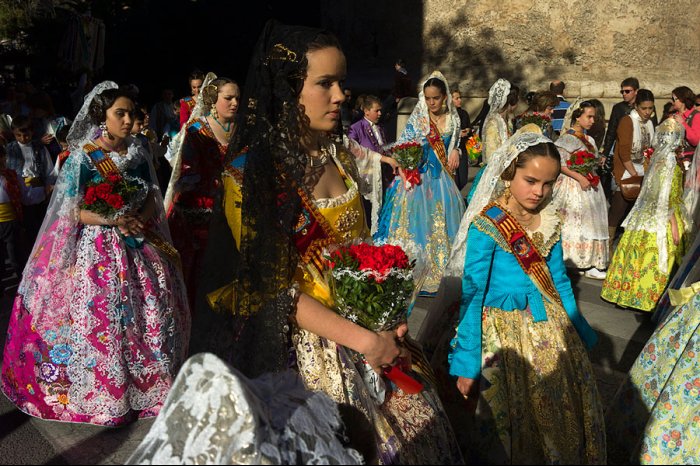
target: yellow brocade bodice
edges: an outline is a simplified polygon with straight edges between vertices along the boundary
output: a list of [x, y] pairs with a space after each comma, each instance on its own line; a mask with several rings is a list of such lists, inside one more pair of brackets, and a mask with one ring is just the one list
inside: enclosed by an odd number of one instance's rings
[[[327, 226], [332, 232], [336, 239], [333, 244], [342, 244], [356, 239], [363, 240], [370, 236], [360, 195], [356, 184], [345, 177], [348, 192], [336, 198], [313, 201], [318, 212], [323, 218]], [[314, 264], [301, 261], [294, 279], [299, 285], [300, 291], [310, 296], [329, 307], [333, 304], [327, 282], [322, 273]]]
[[[307, 253], [300, 261], [294, 279], [302, 291], [327, 306], [332, 305], [330, 290], [321, 270], [310, 260], [303, 259], [313, 256], [312, 251], [322, 255], [327, 247], [334, 244], [342, 244], [356, 239], [364, 240], [370, 237], [361, 198], [357, 184], [348, 177], [342, 167], [337, 164], [349, 191], [333, 199], [310, 200], [311, 208], [326, 232], [330, 234], [330, 238], [324, 241], [319, 241], [309, 246]], [[226, 218], [238, 248], [240, 248], [242, 225], [241, 207], [242, 203], [242, 178], [240, 172], [232, 171], [223, 176], [223, 186], [224, 190], [223, 205]], [[208, 295], [210, 304], [223, 301], [230, 302], [233, 291], [232, 283]], [[300, 234], [305, 234], [303, 228]]]

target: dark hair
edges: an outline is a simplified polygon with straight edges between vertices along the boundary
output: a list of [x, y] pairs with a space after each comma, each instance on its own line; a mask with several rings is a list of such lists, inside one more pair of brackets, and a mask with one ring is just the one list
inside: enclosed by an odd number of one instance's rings
[[511, 181], [514, 179], [517, 169], [523, 168], [527, 163], [535, 157], [548, 157], [554, 160], [559, 164], [561, 163], [561, 156], [553, 142], [543, 142], [530, 147], [519, 154], [511, 164], [501, 175], [501, 179], [505, 181]]
[[203, 81], [205, 77], [203, 72], [199, 70], [195, 70], [190, 73], [188, 80], [188, 83], [190, 83], [194, 80], [201, 80]]
[[56, 138], [59, 143], [63, 143], [67, 142], [67, 137], [70, 130], [70, 126], [66, 125], [64, 125], [56, 134]]
[[447, 89], [446, 85], [443, 81], [439, 79], [434, 77], [426, 81], [426, 82], [423, 86], [423, 90], [424, 90], [429, 87], [435, 87], [439, 89], [443, 95], [447, 95]]
[[361, 106], [362, 110], [370, 110], [374, 104], [379, 104], [381, 107], [381, 102], [379, 98], [373, 95], [367, 95], [362, 99]]
[[11, 125], [11, 130], [32, 130], [32, 124], [31, 120], [28, 116], [20, 115], [12, 120]]
[[5, 146], [6, 145], [0, 144], [0, 157], [6, 157], [7, 155], [7, 154]]
[[586, 108], [595, 108], [595, 105], [590, 101], [585, 101], [581, 102], [578, 108], [572, 112], [572, 114], [570, 124], [573, 126], [577, 119], [581, 117], [584, 113]]
[[603, 104], [600, 100], [596, 99], [592, 99], [588, 101], [596, 108], [596, 120], [600, 120], [605, 121], [605, 108]]
[[530, 103], [530, 110], [533, 111], [541, 112], [545, 111], [547, 107], [555, 107], [559, 104], [559, 100], [558, 95], [551, 91], [540, 91], [535, 93]]
[[218, 93], [220, 93], [222, 87], [228, 84], [232, 84], [239, 87], [240, 91], [240, 87], [237, 82], [229, 78], [224, 77], [220, 77], [215, 79], [207, 86], [201, 90], [202, 97], [204, 105], [209, 107], [216, 103], [218, 99]]
[[628, 77], [622, 81], [620, 87], [632, 87], [634, 90], [638, 90], [640, 87], [639, 81], [637, 78], [633, 77]]
[[98, 125], [106, 120], [106, 113], [108, 109], [112, 107], [117, 99], [123, 97], [133, 101], [132, 94], [129, 90], [125, 90], [120, 88], [121, 89], [108, 89], [97, 95], [93, 98], [88, 111], [88, 116], [93, 124]]
[[550, 83], [549, 91], [556, 93], [558, 95], [562, 95], [564, 91], [565, 87], [565, 83], [562, 81], [554, 81]]
[[639, 89], [636, 96], [635, 101], [638, 105], [641, 102], [645, 102], [647, 101], [654, 102], [655, 98], [654, 99], [654, 95], [651, 90], [645, 89]]
[[506, 101], [506, 105], [510, 106], [514, 106], [518, 104], [519, 100], [520, 87], [519, 89], [519, 87], [515, 85], [511, 85], [511, 88]]
[[673, 89], [672, 94], [674, 95], [685, 104], [686, 109], [690, 109], [693, 108], [695, 101], [695, 93], [691, 89], [686, 86], [681, 86]]
[[145, 114], [141, 109], [137, 108], [136, 108], [133, 113], [133, 120], [136, 121], [144, 121], [145, 119]]
[[307, 53], [328, 48], [335, 48], [342, 52], [342, 47], [336, 36], [332, 33], [322, 29], [308, 45], [307, 49], [302, 58], [300, 65], [302, 72], [301, 76], [289, 76], [290, 83], [296, 91], [296, 96], [299, 96], [303, 88], [303, 83], [307, 75], [308, 65]]

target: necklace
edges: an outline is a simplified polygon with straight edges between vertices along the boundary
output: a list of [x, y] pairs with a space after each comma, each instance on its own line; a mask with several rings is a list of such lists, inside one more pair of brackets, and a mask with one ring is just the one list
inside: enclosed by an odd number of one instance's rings
[[[531, 226], [535, 223], [537, 219], [536, 214], [527, 213], [524, 215], [518, 214], [514, 211], [510, 209], [506, 203], [501, 201], [502, 207], [512, 215], [520, 225], [529, 230]], [[525, 219], [527, 215], [530, 215], [529, 219]]]
[[232, 122], [230, 120], [226, 128], [216, 117], [212, 116], [213, 120], [221, 127], [224, 132], [228, 134], [231, 130], [231, 126]]
[[114, 152], [119, 154], [122, 155], [127, 152], [126, 151], [126, 147], [123, 147], [118, 149], [115, 147], [111, 146], [107, 143], [103, 137], [101, 137], [96, 141], [98, 146], [105, 150], [109, 152]]
[[325, 166], [329, 162], [330, 158], [330, 149], [326, 146], [321, 145], [319, 149], [319, 155], [315, 156], [309, 155], [309, 164], [310, 168], [319, 168]]

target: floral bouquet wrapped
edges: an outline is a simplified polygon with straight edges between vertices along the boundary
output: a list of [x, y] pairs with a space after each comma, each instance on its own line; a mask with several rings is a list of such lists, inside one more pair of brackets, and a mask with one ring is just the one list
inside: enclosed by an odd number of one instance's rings
[[[375, 246], [365, 243], [360, 243], [347, 246], [338, 247], [327, 256], [329, 263], [328, 278], [337, 313], [363, 327], [376, 332], [393, 330], [406, 321], [426, 277], [427, 267], [416, 267], [416, 261], [411, 261], [400, 246], [390, 245]], [[384, 375], [406, 393], [419, 393], [424, 386], [408, 376], [397, 366], [384, 370]], [[375, 373], [365, 361], [366, 371], [370, 379]], [[376, 379], [369, 384], [378, 384]]]
[[390, 150], [393, 157], [399, 164], [404, 172], [406, 180], [404, 188], [409, 189], [413, 186], [421, 184], [420, 173], [418, 169], [423, 157], [423, 146], [417, 142], [410, 141], [404, 143], [393, 145]]
[[468, 157], [471, 162], [476, 162], [480, 157], [482, 153], [483, 146], [479, 137], [477, 134], [473, 134], [466, 142], [466, 148], [468, 153]]
[[539, 112], [529, 112], [520, 116], [520, 121], [522, 126], [529, 124], [534, 124], [539, 127], [544, 131], [550, 125], [552, 121], [551, 117]]
[[585, 176], [596, 190], [600, 182], [600, 177], [594, 174], [598, 162], [595, 154], [584, 150], [580, 150], [572, 154], [566, 164], [569, 169]]
[[106, 218], [111, 219], [115, 218], [129, 208], [132, 201], [144, 187], [139, 185], [130, 183], [118, 174], [108, 174], [104, 180], [100, 182], [91, 181], [87, 185], [81, 208], [94, 212]]

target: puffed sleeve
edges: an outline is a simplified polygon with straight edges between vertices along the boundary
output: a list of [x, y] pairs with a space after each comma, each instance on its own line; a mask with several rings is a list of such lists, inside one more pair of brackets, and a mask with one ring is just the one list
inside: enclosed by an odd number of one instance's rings
[[571, 283], [566, 271], [563, 255], [561, 240], [553, 247], [548, 261], [551, 274], [556, 288], [560, 296], [566, 312], [586, 347], [590, 349], [596, 344], [598, 337], [596, 333], [579, 311], [575, 298]]
[[452, 345], [452, 349], [449, 356], [450, 374], [454, 376], [475, 379], [480, 375], [481, 367], [482, 313], [487, 284], [491, 269], [496, 243], [492, 238], [471, 225], [469, 233], [466, 256], [462, 281], [462, 294], [460, 310], [460, 319]]

